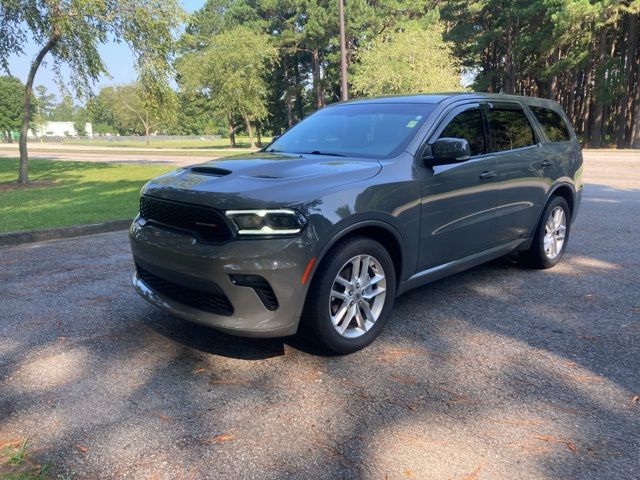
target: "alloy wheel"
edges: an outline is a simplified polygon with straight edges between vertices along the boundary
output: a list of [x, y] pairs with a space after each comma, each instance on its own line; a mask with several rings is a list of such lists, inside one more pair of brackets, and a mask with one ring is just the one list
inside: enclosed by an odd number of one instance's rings
[[384, 269], [379, 261], [371, 255], [357, 255], [344, 264], [338, 273], [332, 285], [329, 302], [329, 313], [334, 328], [342, 336], [348, 338], [354, 338], [362, 336], [371, 329], [380, 316], [385, 303], [386, 293], [386, 281]]
[[551, 260], [555, 259], [561, 252], [565, 241], [566, 231], [566, 215], [564, 209], [560, 206], [556, 206], [550, 213], [545, 224], [545, 230], [543, 246], [546, 257]]

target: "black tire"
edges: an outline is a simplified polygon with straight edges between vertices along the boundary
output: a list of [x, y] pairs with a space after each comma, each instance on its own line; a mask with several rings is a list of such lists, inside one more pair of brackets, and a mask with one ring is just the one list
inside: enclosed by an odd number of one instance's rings
[[[367, 237], [352, 237], [338, 243], [326, 255], [312, 281], [306, 303], [302, 321], [304, 331], [311, 340], [333, 353], [346, 354], [357, 351], [367, 346], [380, 334], [394, 304], [396, 288], [396, 277], [392, 260], [387, 251], [381, 244]], [[380, 301], [382, 308], [377, 319], [366, 332], [355, 338], [348, 338], [340, 334], [332, 323], [330, 312], [332, 297], [331, 293], [337, 276], [351, 259], [360, 255], [371, 255], [382, 268], [386, 283], [384, 299]]]
[[[568, 242], [571, 224], [571, 212], [568, 203], [563, 197], [557, 196], [552, 196], [546, 206], [537, 226], [529, 249], [521, 254], [525, 264], [532, 268], [543, 269], [547, 269], [556, 265], [562, 258]], [[558, 207], [563, 209], [566, 221], [564, 241], [559, 251], [555, 257], [551, 258], [545, 251], [544, 243], [545, 233], [545, 226], [550, 215]]]

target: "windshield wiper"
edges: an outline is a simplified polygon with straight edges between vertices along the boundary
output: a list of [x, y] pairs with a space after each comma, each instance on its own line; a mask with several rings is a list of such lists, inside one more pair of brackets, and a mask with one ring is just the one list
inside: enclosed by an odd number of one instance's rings
[[315, 151], [306, 152], [302, 152], [302, 154], [322, 155], [340, 157], [344, 157], [347, 156], [339, 153], [329, 152], [324, 152], [317, 150], [313, 150]]

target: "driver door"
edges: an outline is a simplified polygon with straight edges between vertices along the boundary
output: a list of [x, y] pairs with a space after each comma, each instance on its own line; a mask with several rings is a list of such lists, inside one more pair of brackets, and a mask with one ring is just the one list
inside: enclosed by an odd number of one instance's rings
[[495, 246], [499, 240], [495, 210], [498, 204], [496, 158], [489, 153], [485, 115], [482, 106], [476, 103], [458, 107], [446, 114], [427, 144], [443, 137], [465, 138], [470, 144], [471, 157], [463, 162], [427, 167], [420, 161], [417, 168], [421, 177], [421, 213], [419, 271], [424, 270], [459, 259]]

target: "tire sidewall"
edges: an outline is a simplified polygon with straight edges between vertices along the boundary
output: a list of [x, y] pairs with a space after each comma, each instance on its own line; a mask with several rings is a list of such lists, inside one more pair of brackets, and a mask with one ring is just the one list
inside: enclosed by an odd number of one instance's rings
[[[313, 335], [326, 347], [333, 352], [341, 354], [351, 353], [361, 349], [368, 345], [380, 334], [393, 307], [396, 288], [395, 272], [392, 260], [387, 251], [382, 245], [375, 241], [364, 237], [356, 237], [341, 242], [330, 250], [311, 284], [311, 290], [305, 314], [305, 319], [310, 325]], [[376, 258], [383, 268], [386, 281], [386, 292], [385, 303], [378, 319], [370, 330], [357, 338], [345, 338], [338, 333], [332, 324], [328, 308], [330, 293], [336, 277], [345, 264], [353, 257], [365, 254]]]

